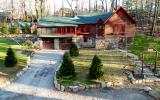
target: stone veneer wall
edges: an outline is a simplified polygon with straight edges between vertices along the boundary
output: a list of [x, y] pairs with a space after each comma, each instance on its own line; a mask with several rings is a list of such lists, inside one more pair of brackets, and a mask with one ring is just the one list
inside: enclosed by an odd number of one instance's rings
[[95, 48], [98, 49], [107, 49], [109, 42], [107, 41], [108, 40], [102, 37], [97, 38], [99, 37], [97, 37], [95, 41]]

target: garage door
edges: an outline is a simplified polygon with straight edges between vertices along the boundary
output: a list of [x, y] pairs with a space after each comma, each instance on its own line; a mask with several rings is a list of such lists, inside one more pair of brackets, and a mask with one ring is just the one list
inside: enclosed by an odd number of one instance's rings
[[62, 39], [58, 40], [60, 41], [60, 49], [64, 50], [68, 50], [70, 47], [72, 39], [70, 38], [64, 38], [66, 39]]
[[42, 39], [43, 41], [43, 48], [46, 49], [54, 49], [54, 39]]

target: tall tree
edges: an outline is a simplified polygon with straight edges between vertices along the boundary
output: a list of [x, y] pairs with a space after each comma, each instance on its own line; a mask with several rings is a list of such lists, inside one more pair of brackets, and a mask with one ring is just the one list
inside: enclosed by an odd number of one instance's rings
[[72, 6], [73, 2], [73, 0], [69, 1], [70, 0], [67, 0], [67, 2], [71, 9], [74, 17], [75, 15], [75, 14], [74, 10]]
[[37, 9], [38, 0], [35, 0], [35, 8], [37, 20], [39, 18], [38, 7]]
[[89, 0], [89, 12], [91, 12], [91, 0]]
[[152, 24], [151, 35], [154, 36], [155, 32], [156, 20], [158, 15], [159, 3], [160, 3], [159, 0], [155, 0], [155, 5], [154, 12], [154, 16]]
[[107, 0], [105, 0], [105, 11], [108, 12], [108, 5]]

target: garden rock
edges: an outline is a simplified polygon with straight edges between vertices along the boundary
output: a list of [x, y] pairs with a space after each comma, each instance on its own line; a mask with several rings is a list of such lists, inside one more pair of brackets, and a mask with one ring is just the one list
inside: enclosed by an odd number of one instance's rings
[[65, 88], [62, 84], [60, 88], [61, 91], [65, 91]]
[[71, 86], [68, 88], [71, 88], [73, 92], [78, 92], [78, 86]]
[[112, 86], [112, 82], [107, 82], [107, 85], [106, 83], [107, 87], [111, 87]]
[[79, 85], [79, 90], [81, 91], [85, 90], [85, 86], [83, 85]]
[[61, 90], [61, 85], [59, 84], [57, 84], [57, 90]]

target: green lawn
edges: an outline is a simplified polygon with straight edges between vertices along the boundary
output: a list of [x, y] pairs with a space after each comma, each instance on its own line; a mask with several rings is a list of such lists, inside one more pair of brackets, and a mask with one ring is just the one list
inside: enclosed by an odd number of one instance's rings
[[[75, 84], [80, 82], [83, 83], [89, 84], [99, 82], [103, 80], [110, 81], [119, 81], [126, 79], [126, 77], [123, 73], [123, 68], [125, 65], [129, 65], [131, 63], [127, 60], [126, 53], [124, 52], [112, 51], [101, 51], [90, 49], [80, 49], [80, 55], [77, 57], [72, 58], [73, 61], [75, 66], [76, 74], [77, 74], [76, 77], [66, 78], [61, 79], [57, 80], [61, 83], [66, 84]], [[87, 79], [87, 75], [89, 70], [92, 59], [95, 54], [99, 56], [102, 61], [103, 65], [104, 65], [105, 75], [102, 79], [96, 80], [89, 80]]]
[[[152, 65], [155, 61], [155, 56], [156, 56], [155, 52], [149, 52], [146, 50], [150, 47], [153, 47], [160, 51], [160, 38], [156, 38], [152, 39], [151, 37], [148, 37], [144, 35], [137, 35], [134, 37], [134, 41], [133, 44], [128, 47], [128, 51], [140, 57], [141, 57], [142, 52], [145, 51], [144, 54], [144, 59], [146, 63], [151, 63]], [[158, 62], [159, 65], [160, 63], [160, 59], [159, 59], [160, 57], [159, 57], [157, 62]]]
[[26, 66], [26, 62], [27, 60], [25, 55], [17, 55], [18, 61], [18, 65], [16, 67], [12, 68], [6, 68], [4, 65], [4, 59], [6, 55], [6, 52], [9, 47], [13, 48], [15, 52], [16, 52], [16, 51], [21, 49], [21, 46], [20, 46], [15, 42], [12, 40], [8, 38], [0, 38], [0, 72], [8, 76], [9, 77], [14, 77], [18, 71], [19, 71], [24, 67]]

